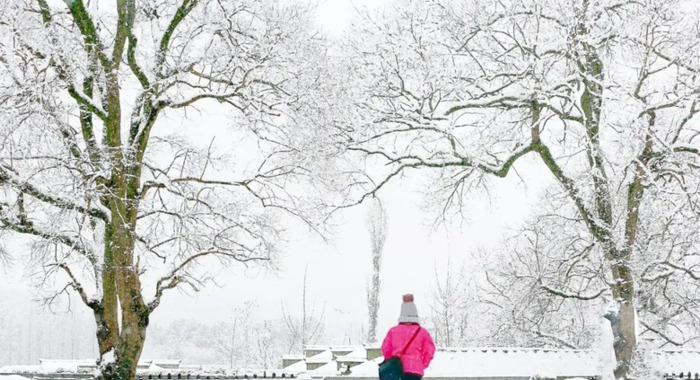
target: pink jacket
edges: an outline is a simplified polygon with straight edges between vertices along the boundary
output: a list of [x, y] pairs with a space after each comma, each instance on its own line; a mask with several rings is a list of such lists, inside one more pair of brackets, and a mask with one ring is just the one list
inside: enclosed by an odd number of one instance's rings
[[382, 344], [381, 349], [385, 359], [399, 355], [413, 335], [417, 329], [420, 329], [416, 337], [401, 358], [404, 368], [404, 372], [420, 375], [423, 375], [425, 368], [427, 368], [433, 358], [435, 350], [435, 345], [428, 331], [416, 324], [401, 323], [390, 329]]

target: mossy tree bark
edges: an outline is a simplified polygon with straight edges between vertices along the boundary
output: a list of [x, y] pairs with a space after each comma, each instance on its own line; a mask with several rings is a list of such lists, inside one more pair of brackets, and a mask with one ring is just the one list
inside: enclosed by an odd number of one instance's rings
[[[115, 0], [116, 8], [101, 8], [80, 0], [51, 5], [45, 0], [26, 0], [27, 4], [11, 3], [0, 17], [0, 28], [11, 31], [14, 41], [1, 40], [0, 69], [12, 79], [15, 90], [18, 129], [53, 138], [40, 156], [23, 138], [4, 131], [4, 139], [31, 153], [31, 159], [0, 147], [0, 186], [18, 196], [14, 204], [0, 198], [0, 229], [29, 235], [56, 249], [45, 256], [46, 266], [68, 278], [68, 283], [94, 315], [99, 353], [100, 379], [133, 380], [144, 345], [151, 314], [157, 309], [165, 292], [183, 285], [198, 291], [209, 277], [197, 271], [195, 263], [215, 256], [221, 262], [267, 262], [281, 236], [280, 213], [291, 215], [313, 227], [322, 205], [305, 206], [296, 192], [285, 188], [284, 182], [310, 179], [310, 171], [286, 155], [300, 152], [291, 148], [300, 134], [277, 119], [282, 113], [293, 114], [305, 81], [307, 55], [319, 53], [302, 11], [270, 2], [226, 2], [197, 0], [139, 3], [134, 0]], [[148, 155], [153, 143], [152, 130], [165, 110], [180, 110], [212, 99], [235, 113], [243, 130], [256, 123], [250, 134], [259, 141], [260, 157], [251, 158], [253, 170], [212, 174], [211, 166], [216, 162], [211, 151], [181, 140], [158, 137], [167, 155]], [[156, 267], [151, 260], [162, 264], [154, 275], [153, 298], [145, 291], [143, 273]], [[42, 174], [56, 168], [49, 179], [59, 181], [38, 185]], [[42, 167], [18, 164], [39, 158], [47, 160]], [[47, 215], [58, 217], [65, 226], [55, 226]], [[199, 48], [207, 50], [200, 55], [188, 53]], [[24, 115], [33, 115], [31, 122], [22, 123]]]
[[[534, 156], [554, 178], [565, 200], [555, 199], [559, 208], [532, 220], [553, 230], [558, 226], [551, 220], [564, 219], [573, 237], [584, 236], [581, 248], [570, 242], [552, 242], [562, 261], [581, 259], [585, 264], [565, 264], [569, 271], [522, 264], [527, 279], [521, 281], [534, 289], [528, 295], [582, 301], [605, 300], [609, 307], [597, 315], [608, 320], [614, 337], [615, 377], [621, 380], [629, 376], [642, 325], [665, 344], [681, 345], [688, 341], [682, 331], [678, 340], [663, 332], [667, 320], [683, 313], [684, 323], [694, 326], [694, 314], [685, 307], [698, 301], [674, 300], [665, 290], [671, 276], [697, 278], [685, 260], [686, 250], [671, 240], [691, 241], [697, 237], [683, 228], [698, 216], [694, 211], [677, 218], [662, 208], [658, 210], [680, 233], [659, 225], [646, 212], [660, 204], [683, 204], [683, 212], [696, 203], [700, 193], [682, 183], [692, 176], [694, 187], [698, 156], [695, 142], [698, 130], [690, 127], [689, 120], [697, 120], [696, 77], [696, 56], [682, 51], [692, 46], [679, 33], [671, 32], [673, 23], [684, 21], [669, 2], [635, 3], [610, 3], [586, 0], [569, 0], [562, 2], [491, 2], [467, 5], [446, 0], [429, 4], [415, 1], [383, 23], [366, 22], [360, 43], [350, 44], [354, 54], [367, 57], [348, 69], [358, 76], [348, 97], [365, 92], [356, 105], [366, 111], [348, 143], [350, 150], [385, 165], [386, 171], [374, 176], [359, 199], [371, 198], [391, 181], [409, 171], [436, 171], [434, 192], [440, 221], [448, 222], [452, 211], [459, 217], [472, 190], [488, 185], [484, 177], [508, 177], [523, 157]], [[639, 309], [640, 292], [646, 300], [685, 305], [671, 318], [657, 310]], [[660, 326], [648, 327], [637, 314], [642, 310], [654, 320], [657, 312]], [[672, 260], [650, 247], [650, 240], [677, 256]], [[363, 37], [380, 36], [376, 44], [365, 43]], [[402, 45], [402, 49], [387, 48], [387, 40]], [[559, 282], [560, 289], [543, 284], [548, 280]], [[666, 199], [659, 201], [649, 196], [650, 191]], [[384, 82], [376, 81], [376, 72], [382, 72]], [[378, 53], [370, 58], [363, 53], [370, 50]], [[654, 258], [641, 265], [641, 256]], [[664, 290], [651, 289], [662, 281]], [[537, 320], [526, 326], [542, 327]], [[571, 275], [578, 268], [587, 274]], [[552, 311], [553, 320], [562, 315]], [[693, 289], [694, 284], [678, 280]], [[422, 28], [425, 22], [435, 27]]]

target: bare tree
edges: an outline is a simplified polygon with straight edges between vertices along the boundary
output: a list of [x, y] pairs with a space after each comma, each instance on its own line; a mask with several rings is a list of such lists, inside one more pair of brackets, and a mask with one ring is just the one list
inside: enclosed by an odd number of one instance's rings
[[213, 323], [208, 323], [191, 319], [177, 319], [167, 326], [154, 329], [149, 337], [149, 354], [180, 359], [191, 363], [210, 364], [226, 364], [233, 370], [247, 368], [271, 369], [280, 367], [282, 355], [288, 352], [281, 343], [289, 338], [283, 320], [266, 318], [260, 314], [260, 307], [255, 301], [248, 301], [233, 311], [233, 318]]
[[[567, 221], [555, 215], [550, 215], [533, 220], [492, 254], [496, 259], [485, 267], [485, 281], [480, 292], [481, 303], [485, 306], [484, 311], [490, 320], [498, 321], [491, 326], [489, 334], [494, 341], [506, 344], [524, 344], [531, 346], [574, 348], [596, 348], [600, 335], [599, 311], [606, 306], [601, 295], [609, 289], [605, 281], [605, 265], [602, 254], [580, 230], [567, 225]], [[560, 289], [567, 289], [567, 294], [561, 294]]]
[[368, 327], [367, 338], [368, 342], [377, 342], [376, 331], [378, 314], [380, 306], [379, 299], [381, 288], [381, 276], [382, 254], [387, 235], [387, 219], [385, 211], [379, 199], [375, 198], [373, 202], [370, 204], [367, 216], [367, 227], [369, 233], [372, 257], [372, 275], [370, 283], [367, 290], [368, 314]]
[[[608, 305], [603, 312], [614, 335], [615, 377], [622, 379], [628, 375], [637, 344], [639, 317], [647, 311], [638, 310], [639, 291], [652, 291], [642, 282], [668, 285], [670, 276], [687, 283], [697, 277], [696, 238], [683, 226], [692, 225], [698, 220], [700, 151], [698, 144], [698, 65], [695, 3], [661, 0], [605, 2], [587, 0], [487, 1], [463, 2], [440, 0], [428, 2], [412, 1], [381, 17], [357, 23], [343, 54], [350, 85], [338, 98], [353, 100], [352, 113], [347, 131], [347, 149], [367, 158], [372, 166], [359, 200], [375, 195], [387, 183], [410, 169], [434, 172], [435, 189], [443, 204], [439, 214], [462, 209], [464, 199], [474, 188], [487, 186], [489, 178], [505, 178], [525, 156], [535, 156], [541, 169], [555, 180], [568, 205], [553, 211], [563, 218], [574, 221], [575, 229], [587, 238], [604, 260], [604, 290], [595, 282], [562, 283], [563, 289], [548, 284], [549, 296], [583, 301], [603, 297]], [[661, 340], [670, 333], [665, 325], [655, 324], [647, 332], [657, 331]], [[697, 309], [684, 309], [677, 317], [696, 320]], [[659, 257], [662, 247], [667, 249], [668, 257]]]
[[437, 264], [435, 268], [435, 284], [433, 290], [433, 296], [431, 300], [431, 316], [433, 321], [435, 332], [435, 342], [439, 345], [448, 346], [462, 345], [467, 339], [468, 317], [470, 309], [470, 293], [467, 288], [464, 277], [465, 271], [463, 267], [458, 270], [451, 269], [451, 259], [448, 258], [445, 271], [442, 273], [438, 273]]
[[[121, 0], [107, 2], [20, 0], [0, 4], [0, 230], [34, 237], [31, 254], [38, 276], [66, 283], [58, 292], [74, 291], [94, 314], [101, 365], [101, 379], [133, 379], [150, 319], [166, 292], [185, 285], [196, 291], [211, 278], [206, 263], [266, 262], [274, 255], [281, 230], [279, 219], [282, 213], [298, 216], [314, 229], [311, 217], [318, 209], [309, 202], [311, 191], [296, 191], [310, 175], [310, 163], [325, 161], [306, 153], [319, 129], [301, 130], [307, 124], [295, 120], [304, 92], [317, 79], [304, 59], [320, 52], [314, 45], [306, 9], [280, 5], [273, 1], [184, 0], [174, 2]], [[179, 133], [172, 125], [205, 110], [223, 115], [238, 135], [226, 144], [230, 159], [217, 153], [217, 145], [199, 146], [191, 136], [201, 136], [208, 125], [190, 126], [199, 130]], [[316, 178], [313, 189], [320, 190], [323, 184]]]
[[215, 345], [215, 351], [221, 355], [229, 364], [229, 368], [236, 368], [236, 366], [241, 364], [241, 360], [251, 348], [247, 346], [249, 339], [249, 333], [252, 327], [251, 313], [257, 308], [257, 304], [250, 301], [245, 303], [243, 307], [235, 309], [230, 320], [226, 322], [222, 322], [214, 326], [212, 333], [212, 339]]
[[297, 318], [287, 312], [284, 302], [282, 302], [282, 313], [285, 324], [289, 332], [289, 352], [295, 349], [303, 350], [307, 345], [316, 341], [323, 333], [323, 324], [326, 304], [325, 300], [321, 310], [317, 318], [316, 304], [314, 300], [311, 309], [307, 309], [307, 283], [308, 263], [304, 269], [302, 289], [301, 318]]

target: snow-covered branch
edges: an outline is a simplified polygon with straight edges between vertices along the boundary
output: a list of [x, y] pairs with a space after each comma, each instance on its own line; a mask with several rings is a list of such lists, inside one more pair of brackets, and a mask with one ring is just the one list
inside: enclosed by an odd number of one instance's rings
[[15, 178], [10, 169], [6, 169], [0, 166], [0, 186], [7, 185], [19, 192], [29, 195], [38, 200], [46, 203], [58, 208], [66, 210], [73, 210], [83, 214], [97, 218], [105, 222], [110, 221], [110, 215], [103, 209], [80, 205], [75, 203], [71, 200], [61, 198], [48, 194], [29, 183]]

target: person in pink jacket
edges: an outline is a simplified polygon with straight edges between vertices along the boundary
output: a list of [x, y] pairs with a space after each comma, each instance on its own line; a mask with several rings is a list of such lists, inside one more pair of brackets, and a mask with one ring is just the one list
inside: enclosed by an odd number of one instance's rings
[[[391, 328], [388, 332], [381, 346], [381, 350], [385, 360], [391, 357], [400, 357], [404, 370], [404, 375], [401, 380], [420, 380], [433, 358], [435, 350], [435, 345], [428, 331], [420, 326], [420, 321], [412, 293], [403, 296], [403, 302], [400, 315], [398, 319], [399, 324]], [[409, 346], [407, 345], [415, 333], [418, 333]], [[403, 355], [400, 354], [407, 346]]]

